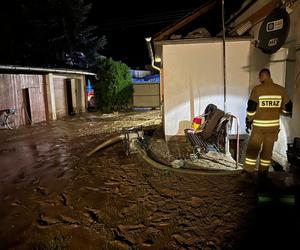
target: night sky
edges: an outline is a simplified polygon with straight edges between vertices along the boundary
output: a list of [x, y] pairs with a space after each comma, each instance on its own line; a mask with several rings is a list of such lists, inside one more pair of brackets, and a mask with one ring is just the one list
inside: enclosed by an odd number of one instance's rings
[[[116, 60], [120, 60], [126, 63], [133, 68], [143, 68], [145, 64], [149, 64], [150, 60], [148, 56], [148, 52], [145, 41], [145, 37], [153, 35], [176, 21], [182, 17], [187, 15], [206, 2], [208, 0], [193, 0], [177, 1], [163, 0], [141, 1], [137, 3], [130, 1], [111, 1], [104, 5], [99, 1], [93, 0], [93, 7], [90, 19], [93, 24], [97, 25], [99, 34], [103, 34], [107, 37], [108, 43], [105, 48], [101, 53], [106, 56], [111, 57]], [[215, 27], [221, 27], [221, 1], [219, 1], [218, 7], [211, 13], [207, 15], [206, 20], [201, 20], [208, 25]], [[225, 1], [225, 13], [228, 18], [232, 13], [240, 8], [243, 0], [236, 0], [234, 1]]]
[[151, 1], [139, 1], [139, 3], [134, 3], [130, 1], [121, 1], [117, 3], [113, 1], [104, 6], [100, 1], [94, 0], [91, 16], [91, 22], [98, 26], [98, 30], [99, 34], [103, 34], [107, 36], [108, 43], [105, 48], [101, 53], [106, 56], [111, 57], [116, 60], [121, 60], [133, 68], [143, 68], [145, 64], [149, 64], [150, 60], [148, 56], [148, 52], [145, 41], [145, 37], [153, 35], [182, 17], [188, 14], [205, 2], [200, 0], [170, 1], [155, 0]]
[[[97, 0], [12, 0], [0, 8], [0, 29], [1, 33], [0, 48], [0, 64], [7, 64], [33, 66], [84, 68], [92, 67], [100, 54], [128, 64], [133, 69], [143, 69], [150, 61], [146, 44], [145, 37], [153, 36], [158, 32], [185, 16], [192, 13], [198, 7], [211, 0], [187, 0], [183, 1], [159, 0], [132, 2], [134, 1], [113, 1], [109, 0], [105, 2]], [[221, 0], [217, 0], [217, 7], [205, 14], [195, 23], [189, 25], [184, 32], [188, 32], [200, 27], [205, 26], [212, 36], [218, 35], [222, 26], [221, 19]], [[233, 1], [225, 0], [225, 13], [227, 18], [233, 13], [239, 9], [243, 0], [237, 0]], [[107, 43], [104, 47], [101, 41], [102, 36], [106, 37]], [[92, 7], [85, 11], [85, 7], [92, 2]], [[97, 26], [96, 30], [89, 31], [90, 26]]]

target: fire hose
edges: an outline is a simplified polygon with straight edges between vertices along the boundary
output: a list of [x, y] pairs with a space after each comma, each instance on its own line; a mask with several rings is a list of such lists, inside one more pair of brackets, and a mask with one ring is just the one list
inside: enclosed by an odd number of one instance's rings
[[188, 169], [182, 169], [172, 168], [158, 162], [150, 158], [147, 153], [143, 150], [137, 140], [136, 139], [133, 143], [133, 144], [138, 152], [139, 157], [151, 166], [157, 169], [162, 170], [166, 170], [175, 172], [179, 173], [190, 174], [202, 175], [215, 176], [222, 176], [233, 175], [241, 172], [238, 170], [234, 170], [230, 171], [226, 170], [218, 170], [208, 171], [210, 170], [203, 171]]
[[[223, 176], [228, 175], [233, 175], [241, 172], [238, 170], [230, 170], [232, 171], [224, 170], [215, 170], [205, 169], [207, 170], [184, 169], [180, 168], [180, 169], [170, 167], [159, 162], [151, 158], [144, 149], [141, 142], [144, 140], [144, 131], [140, 128], [133, 128], [129, 129], [123, 129], [121, 134], [115, 136], [107, 140], [99, 145], [89, 152], [87, 154], [88, 158], [93, 154], [98, 151], [121, 141], [123, 141], [124, 145], [124, 149], [127, 156], [129, 155], [131, 149], [135, 149], [141, 159], [152, 167], [160, 170], [177, 172], [186, 174], [207, 175]], [[209, 161], [213, 159], [208, 158]], [[225, 165], [227, 164], [222, 164]]]

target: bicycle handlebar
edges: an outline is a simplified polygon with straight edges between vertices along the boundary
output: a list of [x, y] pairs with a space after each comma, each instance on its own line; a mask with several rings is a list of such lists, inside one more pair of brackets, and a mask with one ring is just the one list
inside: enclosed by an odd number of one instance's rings
[[14, 108], [9, 108], [11, 109], [6, 109], [0, 110], [0, 112], [4, 112], [8, 114], [15, 114], [16, 113], [16, 109]]

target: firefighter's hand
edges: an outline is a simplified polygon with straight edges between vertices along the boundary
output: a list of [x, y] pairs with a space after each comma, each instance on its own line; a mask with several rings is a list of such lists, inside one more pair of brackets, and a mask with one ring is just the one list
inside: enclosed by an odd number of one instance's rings
[[246, 124], [246, 133], [248, 133], [249, 134], [252, 127], [252, 122], [247, 121]]

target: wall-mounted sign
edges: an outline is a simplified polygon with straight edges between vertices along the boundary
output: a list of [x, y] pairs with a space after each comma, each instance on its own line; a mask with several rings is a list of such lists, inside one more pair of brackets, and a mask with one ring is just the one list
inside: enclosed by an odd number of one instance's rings
[[270, 54], [274, 53], [280, 49], [285, 42], [288, 35], [290, 24], [290, 19], [288, 14], [285, 9], [281, 8], [276, 8], [266, 17], [260, 28], [257, 44], [256, 46], [261, 49], [265, 53]]

